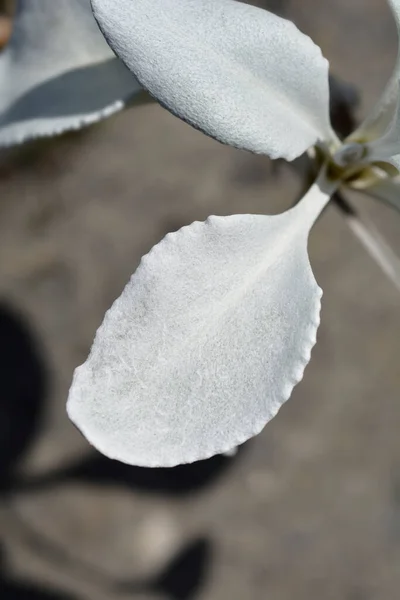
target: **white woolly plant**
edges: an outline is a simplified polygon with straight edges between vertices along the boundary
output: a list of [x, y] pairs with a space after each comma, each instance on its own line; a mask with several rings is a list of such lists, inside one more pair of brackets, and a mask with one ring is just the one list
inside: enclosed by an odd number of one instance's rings
[[[69, 416], [90, 442], [105, 455], [132, 464], [147, 466], [172, 466], [226, 452], [260, 432], [284, 403], [302, 377], [316, 339], [322, 293], [313, 276], [307, 253], [307, 239], [312, 226], [335, 192], [346, 187], [364, 189], [400, 205], [397, 179], [400, 166], [400, 57], [382, 97], [368, 119], [343, 142], [332, 130], [329, 117], [328, 64], [318, 47], [293, 24], [266, 11], [231, 0], [92, 0], [93, 12], [109, 44], [147, 91], [172, 113], [218, 141], [243, 149], [290, 161], [307, 151], [319, 158], [320, 174], [297, 206], [277, 216], [243, 214], [225, 217], [213, 216], [169, 234], [147, 254], [123, 292], [106, 315], [85, 364], [76, 369], [68, 403]], [[388, 0], [397, 24], [400, 31], [400, 0]]]
[[9, 44], [0, 54], [0, 148], [12, 146], [32, 139], [52, 136], [99, 121], [122, 109], [141, 88], [121, 61], [117, 59], [100, 32], [92, 12], [89, 0], [17, 0], [13, 31]]

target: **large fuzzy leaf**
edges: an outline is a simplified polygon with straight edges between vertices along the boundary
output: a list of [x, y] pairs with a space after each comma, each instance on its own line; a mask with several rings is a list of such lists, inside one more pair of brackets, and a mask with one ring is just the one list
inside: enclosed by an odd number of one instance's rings
[[141, 83], [162, 105], [181, 118], [221, 142], [276, 158], [294, 159], [318, 141], [331, 141], [335, 139], [329, 121], [328, 62], [322, 57], [320, 49], [291, 23], [264, 10], [232, 0], [92, 0], [95, 17], [112, 48], [132, 71]]
[[107, 456], [132, 464], [147, 466], [169, 466], [206, 458], [229, 450], [258, 433], [289, 397], [295, 384], [301, 379], [315, 341], [319, 318], [321, 292], [312, 274], [306, 250], [308, 230], [330, 196], [315, 185], [299, 206], [279, 216], [239, 215], [227, 217], [210, 217], [205, 223], [197, 222], [167, 236], [146, 256], [120, 297], [108, 312], [97, 333], [88, 361], [76, 370], [68, 404], [69, 416], [91, 443]]
[[141, 89], [138, 83], [122, 63], [115, 56], [105, 41], [93, 17], [89, 0], [19, 0], [11, 42], [0, 55], [0, 146], [9, 146], [35, 138], [53, 135], [98, 121], [123, 108], [128, 99]]

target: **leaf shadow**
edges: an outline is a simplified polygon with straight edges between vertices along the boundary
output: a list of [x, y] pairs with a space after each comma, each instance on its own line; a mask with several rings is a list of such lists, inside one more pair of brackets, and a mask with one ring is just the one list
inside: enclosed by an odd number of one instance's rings
[[14, 470], [28, 450], [41, 429], [47, 386], [47, 372], [44, 360], [33, 335], [23, 316], [1, 301], [0, 306], [0, 372], [1, 382], [0, 409], [0, 493], [8, 487], [12, 478]]
[[[111, 58], [99, 63], [84, 67], [77, 68], [40, 83], [28, 90], [15, 101], [9, 108], [0, 115], [0, 128], [15, 123], [24, 122], [33, 119], [53, 119], [73, 117], [77, 119], [77, 125], [82, 124], [85, 116], [103, 112], [104, 107], [116, 105], [115, 89], [120, 89], [125, 99], [132, 96], [132, 89], [133, 77], [121, 61], [116, 58]], [[121, 89], [121, 82], [125, 83]]]
[[6, 567], [2, 550], [0, 546], [0, 596], [1, 600], [73, 600], [75, 599], [71, 596], [60, 592], [53, 589], [45, 588], [26, 582], [20, 581], [16, 578], [8, 576], [6, 572]]
[[330, 117], [333, 128], [343, 139], [353, 132], [357, 124], [355, 116], [355, 110], [358, 106], [360, 102], [360, 96], [355, 86], [342, 80], [335, 75], [330, 74], [329, 79], [330, 103]]
[[70, 482], [79, 482], [92, 485], [103, 486], [122, 486], [132, 490], [154, 494], [162, 494], [168, 496], [186, 496], [210, 486], [230, 469], [243, 452], [242, 446], [236, 456], [217, 455], [209, 459], [169, 468], [150, 468], [131, 466], [108, 458], [96, 453], [87, 455], [73, 463], [49, 473], [19, 480], [15, 482], [15, 488], [19, 491], [39, 491], [55, 485], [63, 485]]
[[160, 574], [145, 582], [123, 582], [117, 586], [118, 591], [125, 592], [158, 592], [165, 595], [172, 600], [193, 600], [200, 590], [203, 584], [211, 562], [212, 554], [211, 542], [207, 539], [202, 537], [192, 541], [177, 554]]

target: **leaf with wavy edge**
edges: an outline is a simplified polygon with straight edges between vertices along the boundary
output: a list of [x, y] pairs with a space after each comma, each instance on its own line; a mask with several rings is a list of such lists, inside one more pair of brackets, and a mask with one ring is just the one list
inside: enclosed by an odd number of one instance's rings
[[264, 10], [232, 0], [92, 0], [94, 14], [109, 44], [135, 75], [143, 86], [166, 108], [185, 121], [221, 142], [275, 158], [295, 159], [318, 141], [331, 142], [337, 140], [329, 121], [328, 62], [322, 57], [320, 49], [290, 22]]
[[307, 238], [310, 227], [327, 202], [334, 186], [324, 184], [322, 191], [316, 183], [297, 206], [282, 215], [272, 216], [257, 215], [213, 216], [203, 223], [197, 222], [168, 235], [145, 256], [123, 293], [108, 312], [96, 335], [88, 360], [76, 369], [68, 401], [68, 415], [92, 444], [107, 456], [127, 463], [144, 466], [169, 466], [204, 459], [230, 450], [258, 433], [289, 397], [295, 384], [301, 379], [315, 341], [319, 318], [321, 291], [313, 276], [307, 254]]
[[70, 130], [75, 130], [105, 118], [123, 108], [126, 104], [141, 88], [132, 75], [114, 54], [105, 41], [93, 17], [89, 0], [19, 0], [11, 41], [0, 55], [0, 147], [12, 146], [31, 139], [55, 135]]

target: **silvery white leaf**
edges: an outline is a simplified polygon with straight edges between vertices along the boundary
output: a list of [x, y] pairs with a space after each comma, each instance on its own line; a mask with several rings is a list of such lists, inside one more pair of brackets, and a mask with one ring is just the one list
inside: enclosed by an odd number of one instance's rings
[[197, 222], [168, 235], [145, 256], [123, 293], [108, 312], [96, 335], [88, 361], [76, 369], [68, 403], [68, 415], [92, 444], [107, 456], [132, 464], [146, 466], [169, 466], [204, 459], [230, 450], [258, 433], [289, 397], [293, 388], [301, 379], [315, 341], [319, 319], [321, 291], [313, 276], [307, 254], [307, 235], [313, 222], [328, 200], [330, 191], [324, 193], [315, 184], [299, 205], [284, 214], [276, 216], [238, 215], [227, 217], [210, 217], [205, 223]]
[[[398, 56], [394, 72], [384, 92], [382, 99], [371, 116], [371, 120], [365, 124], [360, 130], [366, 139], [371, 141], [367, 144], [368, 148], [368, 159], [371, 161], [384, 161], [390, 163], [400, 171], [400, 42], [399, 43]], [[393, 12], [398, 31], [398, 38], [400, 39], [400, 0], [388, 0]], [[357, 131], [352, 137], [354, 138], [358, 133]]]
[[232, 0], [92, 0], [93, 11], [106, 38], [116, 53], [132, 71], [143, 86], [165, 107], [177, 116], [221, 142], [275, 158], [294, 159], [318, 141], [336, 140], [329, 121], [328, 63], [322, 56], [320, 49], [291, 23], [264, 10]]
[[400, 104], [399, 104], [390, 128], [383, 137], [379, 138], [376, 140], [367, 144], [368, 152], [368, 160], [371, 161], [386, 162], [392, 165], [397, 169], [400, 170]]
[[[400, 97], [399, 89], [400, 81], [400, 44], [399, 47], [396, 62], [392, 75], [387, 84], [381, 97], [371, 112], [365, 120], [348, 139], [353, 140], [371, 141], [383, 136], [390, 127], [395, 114]], [[387, 0], [392, 11], [396, 24], [398, 32], [398, 38], [400, 41], [400, 0]]]
[[372, 197], [379, 200], [400, 211], [400, 177], [392, 178], [393, 177], [388, 177], [365, 189], [363, 192]]
[[140, 88], [139, 84], [107, 45], [93, 17], [89, 0], [19, 0], [11, 41], [0, 55], [0, 146], [10, 146], [30, 139], [58, 134], [68, 130], [77, 129], [104, 118], [121, 109], [125, 104]]
[[[354, 234], [382, 270], [391, 280], [394, 285], [400, 290], [400, 259], [379, 231], [373, 222], [367, 215], [363, 215], [356, 209], [354, 205], [342, 196], [336, 196], [336, 205], [341, 211], [348, 225]], [[383, 181], [381, 187], [379, 183], [361, 190], [362, 192], [378, 199], [383, 200], [389, 203], [394, 207], [399, 209], [400, 205], [394, 202], [394, 197], [391, 198], [390, 185], [386, 187]]]

